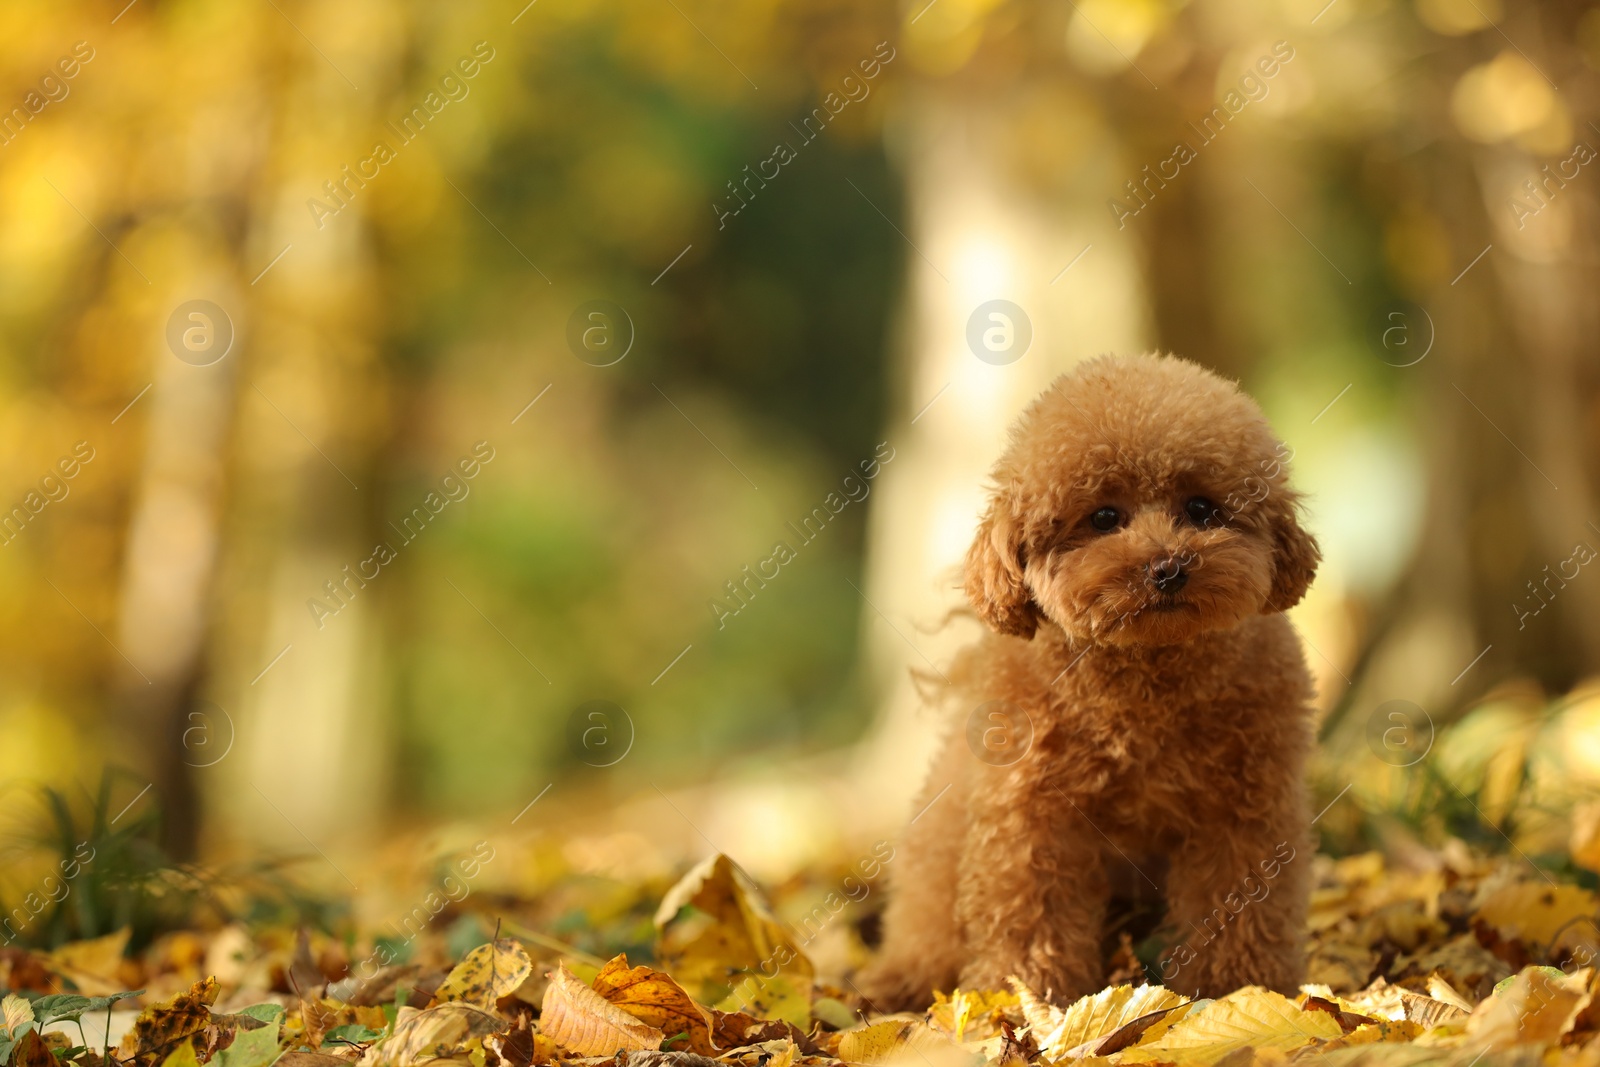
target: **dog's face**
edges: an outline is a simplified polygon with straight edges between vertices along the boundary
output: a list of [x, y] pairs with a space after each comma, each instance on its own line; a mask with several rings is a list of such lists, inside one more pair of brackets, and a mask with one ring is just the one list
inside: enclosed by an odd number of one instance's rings
[[1273, 436], [1256, 404], [1233, 385], [1197, 365], [1168, 357], [1100, 358], [1057, 380], [1023, 415], [993, 476], [997, 487], [966, 562], [966, 592], [981, 616], [999, 632], [1030, 638], [1045, 618], [1078, 640], [1117, 645], [1170, 645], [1207, 631], [1231, 628], [1256, 613], [1286, 610], [1302, 597], [1314, 575], [1320, 551], [1297, 520], [1297, 497], [1287, 484], [1288, 449]]

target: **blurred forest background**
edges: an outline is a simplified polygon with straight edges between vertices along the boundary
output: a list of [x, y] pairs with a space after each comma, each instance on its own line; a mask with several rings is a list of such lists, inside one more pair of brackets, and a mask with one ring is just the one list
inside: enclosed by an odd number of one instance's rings
[[[117, 768], [98, 807], [178, 859], [304, 854], [315, 877], [337, 881], [365, 846], [399, 830], [487, 821], [554, 837], [601, 818], [627, 831], [582, 861], [618, 864], [671, 836], [689, 853], [715, 846], [776, 877], [809, 855], [895, 830], [937, 729], [907, 677], [971, 637], [952, 580], [1008, 422], [1051, 377], [1102, 351], [1173, 350], [1243, 380], [1289, 444], [1327, 559], [1311, 598], [1297, 610], [1326, 716], [1318, 785], [1326, 848], [1455, 835], [1542, 858], [1592, 843], [1600, 733], [1600, 581], [1586, 565], [1600, 545], [1600, 277], [1600, 6], [1491, 0], [911, 0], [784, 0], [203, 2], [11, 0], [0, 22], [0, 502], [0, 753], [15, 836], [37, 826], [41, 784], [75, 799]], [[969, 316], [990, 299], [1012, 300], [1032, 323], [1029, 349], [1004, 366], [977, 359], [966, 339]], [[876, 476], [810, 541], [789, 531], [876, 457]], [[781, 538], [799, 553], [763, 586], [745, 580]], [[623, 359], [579, 350], [597, 322]]]

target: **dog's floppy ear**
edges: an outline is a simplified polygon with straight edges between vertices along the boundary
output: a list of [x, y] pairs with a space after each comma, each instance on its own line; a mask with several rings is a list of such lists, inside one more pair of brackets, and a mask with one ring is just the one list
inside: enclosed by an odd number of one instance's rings
[[1020, 526], [1001, 495], [997, 494], [980, 524], [975, 538], [966, 555], [964, 587], [967, 597], [981, 618], [999, 633], [1031, 639], [1037, 627], [1038, 613], [1024, 581], [1021, 533]]
[[1272, 531], [1274, 572], [1271, 589], [1263, 609], [1264, 613], [1285, 611], [1300, 601], [1314, 578], [1321, 555], [1317, 542], [1299, 523], [1296, 500], [1288, 497], [1275, 511], [1272, 522]]

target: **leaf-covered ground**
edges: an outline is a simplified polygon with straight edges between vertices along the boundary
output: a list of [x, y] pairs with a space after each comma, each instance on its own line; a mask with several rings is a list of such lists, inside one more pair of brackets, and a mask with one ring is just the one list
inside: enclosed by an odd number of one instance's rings
[[[816, 899], [816, 880], [777, 886], [772, 899], [725, 856], [712, 856], [657, 896], [653, 920], [644, 920], [637, 897], [585, 881], [556, 887], [536, 902], [500, 900], [454, 920], [331, 936], [299, 929], [237, 922], [164, 935], [138, 953], [128, 953], [129, 931], [46, 950], [0, 947], [0, 981], [5, 987], [0, 1049], [13, 1067], [192, 1067], [213, 1061], [221, 1067], [408, 1067], [431, 1063], [495, 1067], [580, 1063], [603, 1067], [806, 1067], [895, 1064], [953, 1067], [1097, 1064], [1251, 1065], [1301, 1062], [1600, 1064], [1600, 1004], [1595, 1003], [1596, 896], [1580, 886], [1556, 883], [1521, 858], [1483, 858], [1456, 844], [1394, 871], [1376, 854], [1317, 861], [1308, 982], [1293, 998], [1253, 987], [1199, 1002], [1141, 980], [1147, 971], [1125, 947], [1115, 962], [1129, 981], [1065, 1006], [1052, 1006], [1027, 987], [941, 992], [921, 1015], [876, 1015], [853, 988], [848, 974], [867, 954], [849, 880]], [[534, 926], [577, 900], [588, 900], [587, 918], [634, 952], [605, 958], [574, 946], [580, 932]], [[443, 898], [422, 902], [428, 918], [444, 913]]]

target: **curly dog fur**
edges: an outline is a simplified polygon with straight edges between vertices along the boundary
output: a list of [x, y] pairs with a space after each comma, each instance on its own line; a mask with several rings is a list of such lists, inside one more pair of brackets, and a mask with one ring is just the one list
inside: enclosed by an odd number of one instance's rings
[[1302, 933], [1310, 884], [1309, 824], [1301, 773], [1313, 741], [1310, 678], [1285, 610], [1300, 600], [1314, 576], [1320, 550], [1297, 520], [1298, 496], [1288, 485], [1286, 452], [1255, 403], [1232, 383], [1174, 356], [1095, 359], [1056, 380], [1024, 413], [993, 473], [993, 494], [965, 563], [966, 596], [993, 632], [960, 655], [950, 675], [969, 720], [953, 729], [916, 804], [885, 915], [883, 952], [861, 979], [866, 995], [883, 1010], [927, 1007], [934, 989], [1003, 987], [1011, 974], [1060, 1003], [1103, 987], [1102, 930], [1113, 871], [1120, 860], [1144, 872], [1151, 856], [1167, 862], [1167, 922], [1174, 944], [1160, 963], [1160, 982], [1186, 993], [1213, 997], [1250, 983], [1292, 992], [1303, 975]]

